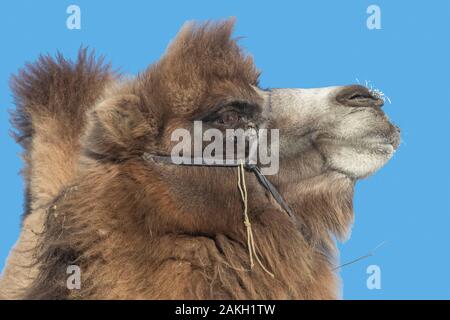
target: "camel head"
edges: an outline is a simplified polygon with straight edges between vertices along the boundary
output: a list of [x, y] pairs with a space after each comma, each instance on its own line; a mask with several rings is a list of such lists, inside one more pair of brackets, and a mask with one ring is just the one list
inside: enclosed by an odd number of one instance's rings
[[[224, 132], [228, 129], [277, 129], [279, 133], [279, 169], [268, 177], [302, 218], [310, 233], [332, 232], [343, 236], [351, 219], [351, 199], [355, 180], [368, 176], [384, 165], [392, 156], [399, 144], [399, 131], [388, 119], [382, 109], [383, 101], [379, 95], [361, 85], [354, 85], [307, 89], [263, 89], [258, 87], [259, 72], [250, 57], [244, 54], [231, 37], [233, 22], [200, 25], [188, 24], [171, 44], [163, 57], [135, 79], [110, 88], [104, 98], [92, 111], [84, 146], [88, 154], [107, 159], [136, 159], [133, 174], [139, 174], [139, 183], [155, 183], [155, 175], [165, 190], [163, 194], [172, 201], [159, 199], [161, 194], [148, 196], [155, 203], [170, 203], [170, 209], [163, 221], [175, 229], [182, 227], [191, 232], [227, 232], [240, 220], [241, 206], [236, 185], [236, 172], [229, 168], [180, 167], [142, 162], [139, 157], [145, 152], [169, 156], [178, 141], [173, 141], [173, 132], [181, 127], [194, 135], [194, 121], [201, 121], [202, 130], [215, 129]], [[254, 178], [249, 177], [249, 198], [252, 213], [280, 208], [264, 192]], [[311, 213], [316, 210], [306, 203], [314, 200], [322, 202], [323, 214], [329, 215], [320, 219], [322, 226], [317, 226], [317, 213]], [[204, 150], [206, 142], [202, 141]]]

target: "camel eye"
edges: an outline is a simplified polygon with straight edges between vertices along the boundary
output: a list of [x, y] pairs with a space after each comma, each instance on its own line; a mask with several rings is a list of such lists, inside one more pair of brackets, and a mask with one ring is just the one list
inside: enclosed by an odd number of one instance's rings
[[215, 123], [222, 126], [231, 127], [235, 126], [242, 122], [243, 122], [244, 118], [238, 112], [231, 110], [218, 115], [220, 116], [214, 120]]

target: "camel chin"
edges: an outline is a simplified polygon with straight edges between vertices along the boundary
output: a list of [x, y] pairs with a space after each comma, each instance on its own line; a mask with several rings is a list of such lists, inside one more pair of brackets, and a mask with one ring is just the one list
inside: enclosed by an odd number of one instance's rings
[[320, 148], [323, 153], [327, 155], [327, 159], [330, 168], [345, 174], [350, 177], [357, 179], [364, 178], [372, 174], [386, 164], [396, 151], [392, 145], [383, 143], [370, 146], [365, 146], [353, 145], [350, 143], [330, 141], [322, 141]]

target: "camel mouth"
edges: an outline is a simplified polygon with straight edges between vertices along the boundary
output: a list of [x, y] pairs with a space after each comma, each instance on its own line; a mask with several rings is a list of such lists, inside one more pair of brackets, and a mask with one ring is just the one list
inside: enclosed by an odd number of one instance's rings
[[354, 146], [358, 151], [358, 148], [363, 149], [370, 151], [375, 154], [385, 155], [389, 155], [393, 154], [396, 150], [396, 148], [395, 144], [388, 139], [382, 138], [384, 139], [372, 138], [368, 139], [364, 139], [360, 142], [356, 144], [353, 144], [353, 148]]
[[349, 148], [365, 153], [369, 152], [373, 154], [384, 155], [392, 155], [398, 148], [400, 144], [400, 130], [396, 125], [391, 125], [389, 132], [377, 133], [371, 133], [356, 137], [345, 137], [324, 133], [323, 133], [316, 137], [316, 141], [320, 144], [321, 143], [331, 145], [338, 147]]
[[321, 136], [318, 140], [320, 142], [324, 142], [331, 143], [337, 146], [348, 147], [363, 151], [364, 150], [373, 151], [374, 153], [385, 154], [391, 154], [395, 152], [398, 148], [400, 143], [400, 136], [399, 132], [397, 132], [387, 136], [383, 135], [367, 135], [363, 137], [353, 138], [346, 138], [328, 135]]
[[381, 153], [391, 154], [397, 150], [400, 144], [400, 131], [397, 126], [393, 126], [391, 132], [384, 134], [368, 135], [364, 137], [357, 140], [356, 146], [360, 145], [368, 149], [372, 149]]

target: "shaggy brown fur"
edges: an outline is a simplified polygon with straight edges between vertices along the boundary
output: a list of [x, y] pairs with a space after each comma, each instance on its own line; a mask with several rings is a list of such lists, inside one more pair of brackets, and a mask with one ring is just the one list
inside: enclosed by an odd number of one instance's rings
[[[45, 206], [45, 228], [39, 240], [38, 253], [38, 276], [19, 296], [35, 299], [45, 298], [120, 299], [330, 299], [338, 297], [337, 280], [333, 271], [335, 252], [333, 236], [344, 237], [352, 220], [353, 181], [336, 172], [315, 172], [323, 163], [323, 159], [312, 155], [299, 159], [285, 159], [279, 174], [273, 181], [297, 214], [303, 226], [299, 230], [252, 175], [247, 175], [249, 191], [249, 209], [259, 253], [268, 269], [276, 275], [273, 279], [258, 266], [250, 271], [245, 229], [242, 222], [242, 203], [237, 191], [235, 168], [191, 168], [147, 163], [140, 157], [145, 152], [169, 154], [173, 144], [169, 138], [173, 129], [182, 127], [192, 130], [192, 120], [201, 119], [224, 101], [236, 100], [258, 109], [262, 103], [252, 87], [257, 85], [259, 75], [250, 57], [246, 56], [230, 37], [233, 23], [228, 22], [185, 27], [160, 61], [131, 81], [113, 85], [114, 75], [82, 50], [76, 63], [71, 63], [58, 56], [56, 61], [46, 56], [24, 69], [13, 82], [18, 108], [15, 118], [20, 140], [25, 147], [26, 173], [31, 215], [39, 214], [38, 209]], [[66, 267], [72, 264], [79, 265], [82, 271], [82, 290], [66, 289]], [[291, 185], [292, 176], [296, 177], [296, 186]]]

